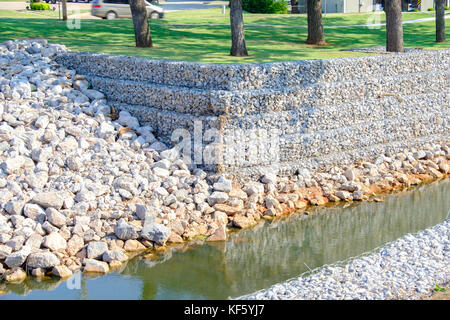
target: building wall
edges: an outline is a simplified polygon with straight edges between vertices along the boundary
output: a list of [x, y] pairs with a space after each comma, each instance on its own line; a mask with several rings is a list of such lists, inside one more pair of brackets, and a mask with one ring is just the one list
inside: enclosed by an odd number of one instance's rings
[[[346, 13], [366, 12], [368, 11], [364, 9], [367, 5], [368, 0], [360, 0], [362, 1], [354, 0], [345, 0], [346, 2]], [[361, 6], [361, 11], [359, 11], [359, 7], [360, 1], [363, 6]]]
[[[381, 8], [375, 5], [373, 0], [322, 0], [322, 7], [324, 13], [344, 13], [372, 12]], [[434, 0], [422, 0], [421, 11], [427, 11], [428, 8], [434, 8]], [[304, 4], [304, 0], [303, 0], [302, 7]], [[447, 1], [450, 2], [450, 0]]]
[[322, 0], [322, 8], [324, 13], [337, 13], [344, 12], [345, 1], [348, 1], [346, 0]]
[[428, 8], [435, 8], [434, 0], [422, 0], [421, 11], [427, 11]]

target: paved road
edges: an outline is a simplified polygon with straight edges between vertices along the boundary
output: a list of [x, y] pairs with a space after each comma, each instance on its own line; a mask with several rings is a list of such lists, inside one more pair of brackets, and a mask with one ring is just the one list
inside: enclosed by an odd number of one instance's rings
[[[205, 1], [196, 1], [188, 0], [184, 1], [180, 0], [168, 0], [164, 2], [161, 2], [161, 6], [163, 7], [166, 12], [185, 10], [191, 10], [206, 9], [216, 7], [220, 7], [223, 5], [220, 3], [215, 2]], [[223, 4], [227, 4], [228, 2], [223, 0]]]
[[[221, 7], [221, 4], [213, 3], [209, 1], [197, 1], [189, 0], [185, 1], [179, 0], [169, 0], [160, 3], [160, 5], [164, 8], [166, 12], [185, 10], [191, 10], [206, 9], [216, 7]], [[29, 4], [24, 1], [22, 2], [0, 2], [0, 9], [11, 10], [22, 10], [26, 8]], [[81, 3], [67, 2], [68, 10], [75, 8], [79, 8], [81, 10], [89, 10], [91, 7], [91, 3]], [[52, 4], [52, 6], [59, 6], [56, 4]], [[223, 1], [224, 4], [228, 2]]]
[[[185, 10], [194, 10], [205, 9], [222, 6], [221, 2], [215, 2], [214, 4], [209, 1], [177, 0], [169, 0], [167, 1], [161, 1], [160, 5], [164, 8], [165, 12], [171, 12]], [[24, 10], [29, 4], [24, 1], [22, 2], [0, 2], [0, 9], [9, 10]], [[84, 3], [66, 2], [69, 16], [71, 12], [76, 9], [83, 10], [90, 10], [92, 3]], [[71, 15], [72, 18], [89, 19], [93, 19], [98, 18], [93, 16], [88, 13], [83, 13], [79, 14]], [[58, 4], [51, 4], [52, 7], [56, 7], [56, 10], [58, 10]], [[227, 1], [223, 1], [223, 4], [227, 4]]]

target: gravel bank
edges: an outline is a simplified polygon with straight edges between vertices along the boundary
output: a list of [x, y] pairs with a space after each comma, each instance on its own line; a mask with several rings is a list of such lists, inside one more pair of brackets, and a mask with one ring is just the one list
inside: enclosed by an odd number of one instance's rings
[[351, 166], [337, 165], [327, 172], [313, 172], [303, 168], [287, 178], [269, 172], [257, 180], [242, 181], [231, 175], [213, 175], [186, 163], [179, 156], [177, 150], [161, 142], [152, 127], [141, 123], [127, 111], [116, 112], [105, 98], [104, 93], [91, 88], [91, 83], [82, 75], [55, 62], [56, 54], [67, 51], [64, 46], [48, 43], [44, 40], [22, 40], [0, 43], [0, 277], [6, 281], [20, 281], [28, 275], [39, 277], [50, 274], [60, 278], [70, 277], [73, 271], [104, 273], [119, 267], [135, 253], [149, 249], [161, 249], [167, 244], [201, 238], [210, 241], [226, 240], [228, 228], [247, 228], [256, 224], [262, 219], [273, 219], [283, 214], [305, 209], [308, 205], [323, 205], [328, 202], [365, 200], [377, 193], [429, 180], [445, 178], [450, 171], [450, 150], [448, 141], [438, 141], [395, 154], [379, 154], [377, 161], [356, 163]]
[[387, 299], [417, 299], [428, 293], [438, 284], [448, 283], [450, 276], [450, 218], [442, 223], [413, 235], [409, 234], [384, 246], [373, 253], [352, 260], [347, 264], [336, 264], [332, 266], [326, 266], [313, 271], [311, 275], [294, 279], [283, 283], [277, 284], [265, 290], [241, 297], [239, 299], [301, 299], [311, 300], [324, 299], [328, 300], [343, 299], [360, 299], [364, 300]]

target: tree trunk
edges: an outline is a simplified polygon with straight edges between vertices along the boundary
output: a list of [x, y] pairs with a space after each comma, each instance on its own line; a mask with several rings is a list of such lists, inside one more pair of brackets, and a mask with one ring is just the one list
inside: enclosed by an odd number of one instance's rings
[[62, 0], [62, 16], [64, 21], [67, 21], [67, 2], [66, 0]]
[[386, 26], [386, 51], [391, 52], [404, 52], [403, 33], [402, 15], [401, 6], [401, 0], [385, 0]]
[[297, 14], [299, 13], [299, 9], [298, 4], [299, 0], [291, 0], [291, 14]]
[[246, 48], [245, 39], [243, 19], [242, 10], [242, 4], [241, 0], [230, 0], [230, 19], [232, 42], [232, 46], [230, 51], [230, 55], [240, 57], [245, 56], [249, 56]]
[[129, 0], [133, 21], [135, 37], [136, 47], [152, 47], [152, 41], [150, 33], [150, 29], [148, 21], [148, 15], [145, 3], [145, 0]]
[[325, 44], [325, 40], [322, 22], [322, 4], [321, 0], [307, 0], [307, 10], [308, 32], [308, 37], [306, 43], [310, 44], [321, 45]]
[[445, 10], [444, 8], [445, 4], [445, 0], [436, 0], [436, 42], [446, 42], [445, 23]]

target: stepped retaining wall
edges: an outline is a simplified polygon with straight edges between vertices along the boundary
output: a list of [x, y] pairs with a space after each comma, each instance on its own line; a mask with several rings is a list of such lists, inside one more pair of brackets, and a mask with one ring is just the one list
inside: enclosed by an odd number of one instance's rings
[[450, 140], [450, 50], [437, 50], [361, 57], [298, 61], [247, 65], [219, 65], [159, 60], [111, 55], [72, 52], [58, 56], [58, 62], [86, 76], [93, 88], [105, 93], [110, 104], [121, 110], [128, 110], [141, 121], [152, 126], [158, 134], [170, 141], [174, 131], [183, 128], [193, 135], [196, 130], [202, 132], [202, 146], [212, 145], [211, 129], [218, 131], [221, 139], [214, 142], [216, 162], [198, 164], [211, 171], [242, 173], [248, 175], [257, 175], [269, 168], [280, 170], [284, 174], [290, 174], [302, 168], [325, 169], [334, 165], [364, 160], [373, 160], [381, 155], [398, 152], [404, 149], [418, 148], [425, 143], [438, 143]]

